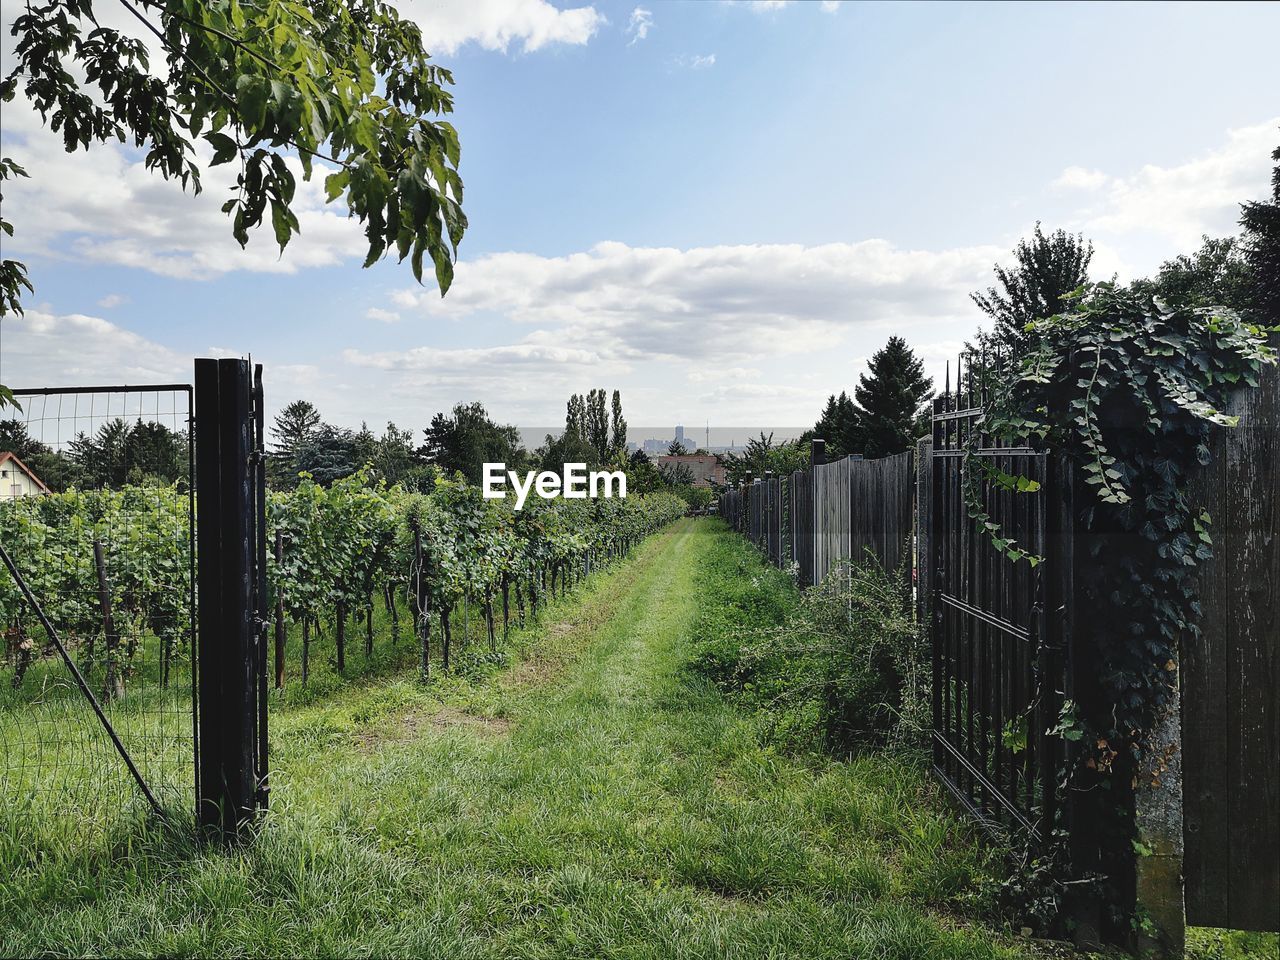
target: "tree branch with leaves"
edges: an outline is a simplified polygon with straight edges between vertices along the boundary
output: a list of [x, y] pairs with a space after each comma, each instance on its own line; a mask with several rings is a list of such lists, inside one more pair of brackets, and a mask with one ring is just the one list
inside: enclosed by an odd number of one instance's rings
[[[442, 296], [451, 285], [458, 246], [466, 229], [457, 131], [442, 116], [452, 113], [451, 72], [431, 62], [418, 27], [378, 0], [116, 0], [164, 54], [165, 69], [153, 69], [150, 44], [101, 24], [96, 14], [105, 0], [58, 0], [28, 5], [11, 26], [16, 42], [13, 67], [0, 83], [0, 100], [9, 104], [21, 93], [71, 152], [114, 140], [143, 149], [145, 167], [198, 193], [203, 189], [195, 141], [203, 139], [213, 152], [209, 166], [240, 165], [224, 211], [231, 219], [232, 235], [244, 248], [252, 230], [269, 221], [281, 253], [301, 228], [294, 209], [296, 176], [287, 159], [295, 156], [307, 181], [320, 163], [329, 202], [341, 200], [365, 228], [367, 268], [394, 249], [421, 283], [424, 262], [430, 261]], [[0, 316], [22, 312], [21, 296], [34, 291], [22, 262], [0, 262]], [[16, 161], [0, 159], [0, 181], [27, 174]], [[0, 229], [12, 238], [15, 226], [4, 220]]]

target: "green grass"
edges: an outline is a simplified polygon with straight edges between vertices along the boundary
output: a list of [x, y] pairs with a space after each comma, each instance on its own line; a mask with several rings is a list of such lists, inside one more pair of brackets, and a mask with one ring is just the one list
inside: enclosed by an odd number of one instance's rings
[[867, 756], [844, 764], [811, 756], [787, 756], [761, 745], [755, 721], [686, 668], [695, 647], [691, 633], [716, 607], [735, 602], [724, 567], [749, 551], [717, 522], [684, 520], [642, 545], [631, 559], [589, 578], [573, 596], [550, 607], [542, 624], [514, 639], [523, 652], [510, 667], [418, 685], [412, 667], [384, 666], [306, 702], [279, 701], [272, 715], [272, 809], [255, 837], [228, 848], [195, 843], [187, 830], [140, 822], [120, 828], [110, 845], [35, 861], [13, 846], [0, 851], [0, 955], [217, 955], [646, 958], [650, 957], [983, 958], [1037, 955], [1032, 947], [977, 919], [989, 906], [988, 857], [948, 811], [920, 768], [889, 756]]

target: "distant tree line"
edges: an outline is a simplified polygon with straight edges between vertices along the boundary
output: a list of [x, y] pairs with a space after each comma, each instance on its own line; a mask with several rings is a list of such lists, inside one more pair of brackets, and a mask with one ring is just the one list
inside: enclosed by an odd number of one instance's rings
[[708, 497], [690, 491], [693, 478], [687, 468], [659, 468], [642, 452], [628, 453], [626, 420], [620, 392], [594, 388], [583, 394], [571, 394], [566, 404], [565, 428], [558, 436], [546, 435], [544, 443], [532, 451], [523, 448], [518, 428], [494, 420], [481, 402], [457, 403], [450, 411], [436, 413], [416, 444], [413, 433], [389, 422], [380, 437], [364, 425], [356, 432], [326, 423], [315, 405], [305, 400], [293, 401], [274, 418], [268, 476], [273, 488], [293, 489], [304, 472], [320, 485], [329, 485], [367, 465], [370, 477], [424, 492], [433, 488], [436, 477], [460, 475], [473, 484], [480, 484], [484, 462], [503, 462], [510, 470], [561, 470], [565, 463], [585, 463], [588, 469], [610, 468], [626, 472], [629, 492], [670, 490], [703, 507]]
[[62, 492], [68, 489], [117, 488], [126, 484], [143, 485], [186, 483], [189, 478], [188, 438], [184, 432], [173, 431], [161, 423], [138, 418], [131, 423], [123, 417], [106, 420], [93, 434], [80, 433], [59, 450], [31, 435], [26, 422], [16, 419], [0, 419], [0, 452], [13, 452], [51, 491]]

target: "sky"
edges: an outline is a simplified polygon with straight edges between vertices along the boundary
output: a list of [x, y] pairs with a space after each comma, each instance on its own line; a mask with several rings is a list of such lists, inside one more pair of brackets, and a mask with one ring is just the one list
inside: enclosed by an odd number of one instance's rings
[[[299, 188], [301, 233], [281, 257], [267, 229], [241, 251], [219, 209], [229, 166], [208, 170], [198, 198], [144, 171], [139, 152], [112, 144], [69, 155], [21, 101], [3, 106], [0, 149], [33, 175], [4, 185], [4, 215], [16, 228], [2, 255], [27, 261], [35, 288], [24, 316], [0, 320], [0, 379], [12, 386], [190, 381], [193, 357], [250, 355], [264, 365], [269, 408], [308, 398], [335, 424], [421, 428], [453, 403], [480, 400], [498, 420], [526, 426], [562, 423], [566, 396], [598, 386], [620, 390], [631, 424], [682, 423], [700, 435], [704, 425], [812, 424], [829, 393], [852, 389], [872, 353], [895, 333], [908, 339], [936, 379], [983, 319], [969, 299], [1035, 224], [1082, 232], [1095, 243], [1093, 279], [1142, 277], [1209, 236], [1236, 234], [1239, 203], [1268, 194], [1271, 152], [1280, 142], [1280, 4], [859, 4], [839, 2], [549, 2], [545, 0], [403, 0], [395, 6], [422, 26], [428, 50], [453, 73], [468, 228], [451, 292], [444, 298], [392, 259], [361, 270], [365, 246], [358, 224], [322, 201], [321, 176]], [[97, 0], [104, 22], [124, 27], [127, 18], [108, 0]], [[17, 4], [5, 4], [4, 73], [12, 58], [8, 26]]]

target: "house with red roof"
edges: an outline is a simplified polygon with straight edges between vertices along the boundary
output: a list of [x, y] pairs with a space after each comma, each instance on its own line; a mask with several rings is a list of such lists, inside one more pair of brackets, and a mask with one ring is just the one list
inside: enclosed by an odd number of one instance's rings
[[28, 467], [12, 452], [0, 452], [0, 502], [15, 500], [25, 496], [47, 494], [51, 491], [32, 470]]

